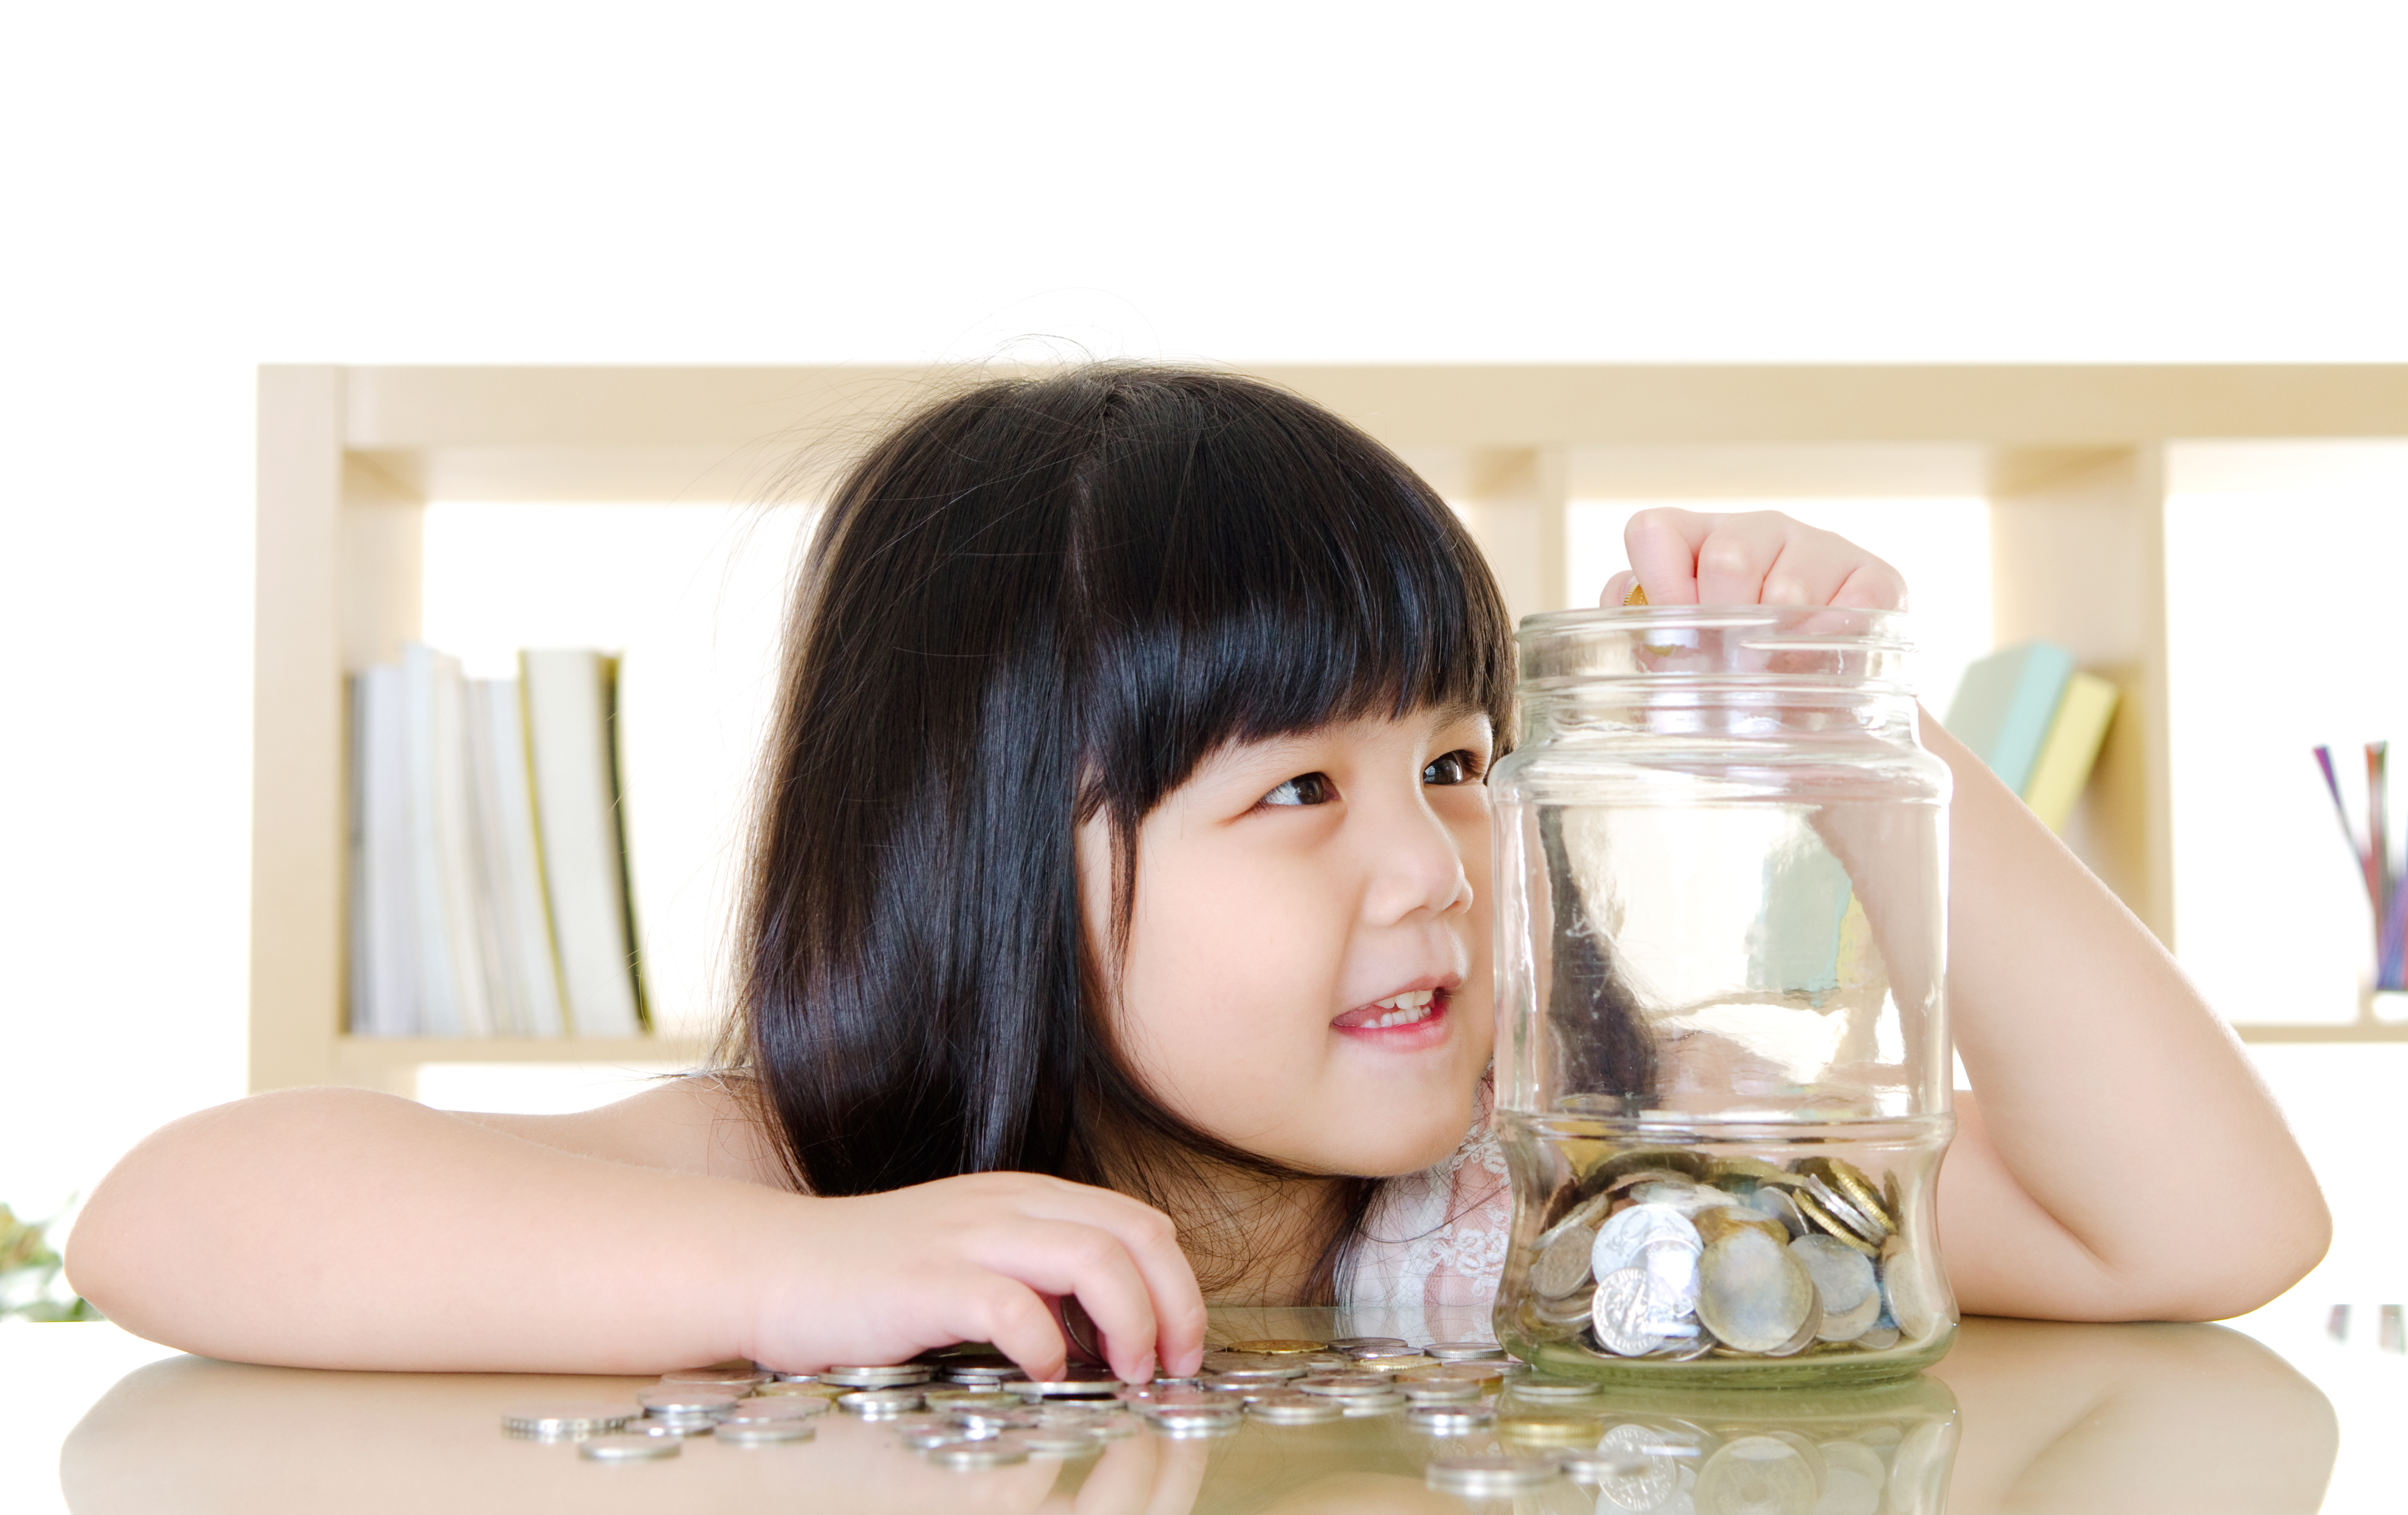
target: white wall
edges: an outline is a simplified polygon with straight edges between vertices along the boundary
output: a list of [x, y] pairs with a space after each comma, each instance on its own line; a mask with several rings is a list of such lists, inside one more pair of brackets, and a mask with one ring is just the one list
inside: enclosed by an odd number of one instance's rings
[[1516, 6], [544, 6], [424, 4], [20, 7], [0, 119], [0, 642], [12, 655], [0, 771], [0, 1196], [37, 1213], [91, 1181], [143, 1130], [240, 1089], [245, 937], [252, 371], [261, 361], [804, 362], [980, 356], [1032, 333], [1111, 351], [1236, 359], [2399, 359], [2408, 349], [2399, 180], [2404, 29], [2396, 10], [2321, 7]]

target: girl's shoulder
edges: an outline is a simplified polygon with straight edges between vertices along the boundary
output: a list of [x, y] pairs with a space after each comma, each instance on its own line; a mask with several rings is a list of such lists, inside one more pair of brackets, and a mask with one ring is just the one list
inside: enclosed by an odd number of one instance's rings
[[667, 1078], [634, 1096], [588, 1111], [561, 1116], [464, 1114], [463, 1118], [550, 1147], [635, 1166], [739, 1180], [782, 1190], [795, 1189], [752, 1082], [738, 1075], [705, 1073]]

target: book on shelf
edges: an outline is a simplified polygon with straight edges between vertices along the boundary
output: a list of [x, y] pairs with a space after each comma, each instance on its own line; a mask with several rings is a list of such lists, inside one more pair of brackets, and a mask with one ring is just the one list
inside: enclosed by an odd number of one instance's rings
[[1966, 744], [2054, 830], [2062, 831], [2090, 775], [2116, 708], [2119, 691], [2109, 680], [2078, 670], [2071, 651], [2043, 642], [2032, 642], [2001, 650], [1969, 666], [1943, 725]]
[[649, 1026], [627, 861], [616, 705], [616, 659], [588, 649], [523, 652], [517, 679], [466, 679], [456, 659], [413, 643], [397, 663], [368, 668], [353, 679], [351, 791], [352, 889], [349, 1031], [356, 1036], [494, 1037], [632, 1036]]

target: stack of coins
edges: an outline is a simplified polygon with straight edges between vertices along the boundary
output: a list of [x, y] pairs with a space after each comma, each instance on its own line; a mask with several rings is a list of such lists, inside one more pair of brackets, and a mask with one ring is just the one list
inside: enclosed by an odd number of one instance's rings
[[1782, 1167], [1753, 1158], [1713, 1158], [1687, 1149], [1624, 1152], [1602, 1165], [1528, 1248], [1521, 1324], [1540, 1342], [1570, 1344], [1599, 1357], [1689, 1360], [1708, 1355], [1783, 1358], [1808, 1352], [1877, 1352], [1929, 1338], [1943, 1322], [1923, 1281], [1923, 1264], [1901, 1233], [1895, 1178], [1878, 1186], [1861, 1170], [1837, 1157], [1807, 1156]]

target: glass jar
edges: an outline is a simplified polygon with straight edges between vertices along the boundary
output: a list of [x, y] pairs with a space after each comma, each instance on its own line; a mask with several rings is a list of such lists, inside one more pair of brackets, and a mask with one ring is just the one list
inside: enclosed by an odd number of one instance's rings
[[1626, 608], [1532, 616], [1520, 628], [1522, 741], [1493, 771], [1498, 909], [1498, 1118], [1516, 1195], [1515, 1222], [1495, 1316], [1498, 1339], [1545, 1372], [1667, 1385], [1865, 1381], [1910, 1375], [1946, 1352], [1957, 1317], [1936, 1246], [1933, 1184], [1950, 1133], [1951, 1058], [1943, 1006], [1948, 770], [1919, 744], [1899, 614], [1873, 611], [1755, 606]]

